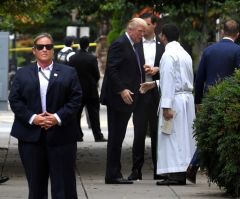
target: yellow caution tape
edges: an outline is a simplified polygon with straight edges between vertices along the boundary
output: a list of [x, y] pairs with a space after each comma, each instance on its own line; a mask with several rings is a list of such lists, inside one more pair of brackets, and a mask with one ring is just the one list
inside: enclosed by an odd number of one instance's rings
[[[10, 52], [14, 52], [12, 51], [19, 52], [27, 52], [32, 51], [32, 47], [24, 47], [20, 48], [13, 48], [9, 49]], [[54, 49], [60, 49], [64, 47], [64, 45], [54, 45]], [[97, 44], [95, 43], [90, 43], [89, 46], [92, 47], [96, 47]], [[79, 48], [79, 44], [75, 44], [71, 47], [75, 48]]]

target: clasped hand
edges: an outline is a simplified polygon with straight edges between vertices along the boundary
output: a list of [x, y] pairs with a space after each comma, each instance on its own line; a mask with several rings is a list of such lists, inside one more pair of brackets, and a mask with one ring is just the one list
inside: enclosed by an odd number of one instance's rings
[[58, 122], [55, 116], [53, 116], [55, 115], [47, 112], [43, 112], [45, 113], [37, 114], [33, 121], [34, 124], [40, 126], [40, 127], [45, 129], [46, 130], [55, 125], [59, 123]]
[[152, 76], [157, 74], [159, 71], [159, 67], [156, 67], [145, 64], [143, 67], [144, 67], [145, 73]]

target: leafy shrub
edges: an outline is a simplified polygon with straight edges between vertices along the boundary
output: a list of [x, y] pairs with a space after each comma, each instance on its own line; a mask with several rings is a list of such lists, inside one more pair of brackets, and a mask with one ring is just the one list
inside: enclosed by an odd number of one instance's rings
[[201, 163], [201, 167], [207, 170], [207, 174], [211, 182], [215, 182], [220, 187], [224, 187], [228, 193], [235, 195], [239, 195], [240, 189], [240, 112], [240, 70], [236, 70], [234, 75], [226, 79], [215, 86], [211, 87], [205, 96], [200, 110], [197, 114], [197, 118], [194, 123], [195, 131], [195, 135], [200, 155]]

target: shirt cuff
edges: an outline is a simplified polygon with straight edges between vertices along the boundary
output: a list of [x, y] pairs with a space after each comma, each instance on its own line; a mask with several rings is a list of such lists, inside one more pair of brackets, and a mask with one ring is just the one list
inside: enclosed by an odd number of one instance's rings
[[60, 127], [62, 123], [60, 118], [55, 112], [54, 115], [58, 122], [58, 124]]
[[168, 98], [162, 98], [161, 101], [161, 108], [172, 108], [172, 100]]
[[35, 120], [36, 114], [33, 114], [29, 120], [29, 124], [32, 125], [34, 118]]

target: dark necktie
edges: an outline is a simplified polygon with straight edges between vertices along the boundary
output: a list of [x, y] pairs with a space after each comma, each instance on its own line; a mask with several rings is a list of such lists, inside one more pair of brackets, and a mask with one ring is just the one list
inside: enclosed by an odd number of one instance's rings
[[133, 45], [134, 50], [137, 60], [140, 72], [141, 78], [141, 83], [143, 83], [143, 77], [141, 76], [143, 76], [140, 62], [139, 54], [136, 48], [136, 44]]

